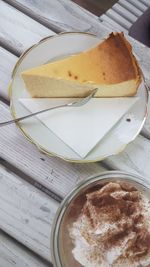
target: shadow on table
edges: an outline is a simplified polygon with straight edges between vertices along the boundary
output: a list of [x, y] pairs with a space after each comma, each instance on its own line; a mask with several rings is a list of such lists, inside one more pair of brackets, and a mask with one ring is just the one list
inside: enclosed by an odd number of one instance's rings
[[150, 8], [148, 8], [143, 14], [142, 16], [138, 18], [138, 19], [131, 27], [129, 31], [129, 35], [137, 40], [141, 42], [149, 47], [150, 47]]
[[98, 16], [102, 15], [104, 13], [116, 3], [119, 1], [117, 0], [71, 0], [74, 2], [86, 9], [90, 11], [92, 13]]

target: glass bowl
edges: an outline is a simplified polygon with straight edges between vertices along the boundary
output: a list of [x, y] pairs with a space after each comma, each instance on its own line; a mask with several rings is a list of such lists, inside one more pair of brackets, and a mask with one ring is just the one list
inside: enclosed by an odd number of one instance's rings
[[61, 204], [56, 214], [52, 229], [51, 240], [52, 261], [55, 267], [71, 267], [69, 266], [78, 267], [83, 266], [74, 259], [72, 252], [73, 246], [71, 238], [69, 236], [69, 228], [68, 226], [74, 222], [78, 216], [86, 200], [85, 196], [87, 192], [93, 191], [98, 189], [100, 185], [108, 182], [127, 182], [136, 187], [140, 191], [150, 197], [150, 183], [143, 178], [137, 175], [118, 171], [107, 171], [109, 172], [104, 172], [96, 176], [89, 177], [78, 184], [65, 198]]

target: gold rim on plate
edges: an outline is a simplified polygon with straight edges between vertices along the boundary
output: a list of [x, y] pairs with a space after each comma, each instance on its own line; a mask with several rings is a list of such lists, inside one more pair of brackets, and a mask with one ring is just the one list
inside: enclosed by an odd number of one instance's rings
[[[126, 144], [125, 144], [117, 151], [116, 152], [111, 154], [112, 155], [106, 155], [102, 157], [94, 159], [95, 160], [84, 160], [86, 159], [81, 160], [69, 159], [61, 156], [52, 152], [50, 152], [48, 151], [39, 144], [32, 139], [27, 133], [19, 123], [17, 121], [16, 125], [21, 131], [24, 137], [38, 148], [38, 150], [47, 155], [51, 157], [52, 156], [57, 157], [64, 160], [68, 162], [77, 163], [92, 163], [104, 160], [105, 159], [110, 156], [118, 155], [120, 153], [132, 142], [133, 142], [138, 135], [142, 129], [146, 120], [146, 119], [148, 112], [148, 104], [149, 94], [147, 86], [146, 87], [144, 83], [144, 86], [146, 90], [146, 98], [145, 111], [143, 119], [139, 128], [136, 133], [131, 140], [131, 141]], [[94, 36], [96, 37], [96, 35], [91, 33], [85, 32], [81, 32], [74, 31], [70, 32], [62, 32], [56, 35], [54, 35], [43, 38], [38, 42], [30, 47], [24, 52], [22, 54], [19, 58], [14, 67], [12, 72], [11, 79], [9, 83], [8, 90], [10, 98], [10, 111], [12, 115], [12, 116], [15, 120], [17, 118], [16, 115], [15, 110], [12, 99], [12, 84], [15, 77], [15, 75], [19, 66], [23, 60], [24, 58], [29, 52], [42, 43], [43, 43], [47, 40], [51, 39], [52, 38], [57, 38], [61, 35], [72, 34], [78, 33], [76, 34], [84, 34]], [[141, 70], [143, 78], [144, 81], [144, 76], [142, 72]]]

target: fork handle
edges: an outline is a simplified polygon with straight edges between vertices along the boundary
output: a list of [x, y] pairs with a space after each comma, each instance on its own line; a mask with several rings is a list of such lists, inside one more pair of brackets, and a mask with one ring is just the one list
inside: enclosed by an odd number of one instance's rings
[[25, 119], [27, 119], [39, 114], [52, 110], [57, 109], [55, 108], [60, 108], [64, 107], [69, 106], [68, 104], [65, 104], [61, 105], [49, 108], [39, 111], [38, 111], [34, 113], [32, 113], [28, 115], [22, 117], [7, 121], [3, 122], [0, 123], [0, 127], [1, 127], [15, 123], [17, 123]]

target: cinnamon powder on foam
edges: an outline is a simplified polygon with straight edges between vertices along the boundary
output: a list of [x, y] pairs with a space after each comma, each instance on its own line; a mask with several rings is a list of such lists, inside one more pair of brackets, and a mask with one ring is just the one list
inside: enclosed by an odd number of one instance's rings
[[[112, 183], [113, 182], [105, 184], [101, 189], [85, 195], [87, 200], [84, 205], [82, 211], [82, 215], [87, 218], [89, 224], [92, 229], [99, 229], [103, 225], [113, 225], [110, 227], [103, 233], [98, 235], [96, 242], [102, 248], [104, 252], [112, 249], [113, 247], [121, 245], [124, 239], [132, 234], [132, 238], [129, 238], [124, 253], [118, 259], [125, 258], [131, 259], [131, 261], [138, 260], [146, 255], [150, 252], [150, 229], [147, 225], [143, 211], [143, 203], [142, 194], [134, 187], [127, 183], [120, 182]], [[83, 231], [83, 236], [89, 243], [93, 241], [89, 234]]]

